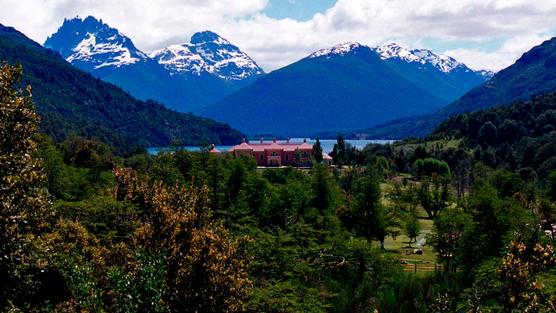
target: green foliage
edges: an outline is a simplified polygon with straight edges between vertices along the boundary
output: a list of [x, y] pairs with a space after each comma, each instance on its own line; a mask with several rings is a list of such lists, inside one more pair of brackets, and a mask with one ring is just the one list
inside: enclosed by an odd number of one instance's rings
[[247, 312], [291, 313], [301, 312], [320, 313], [328, 312], [329, 306], [323, 301], [321, 292], [315, 288], [303, 288], [302, 285], [288, 281], [274, 283], [262, 289], [255, 289], [252, 296]]
[[46, 250], [40, 244], [42, 237], [49, 230], [52, 214], [49, 195], [43, 187], [45, 176], [41, 169], [41, 164], [34, 154], [38, 146], [32, 138], [38, 126], [39, 119], [34, 109], [30, 87], [24, 91], [14, 88], [20, 81], [22, 72], [21, 67], [13, 67], [3, 64], [0, 69], [0, 260], [0, 310], [7, 310], [8, 304], [24, 309], [33, 309], [37, 303], [31, 303], [30, 298], [41, 300], [41, 291], [40, 272], [48, 271], [49, 263], [45, 261]]
[[312, 175], [312, 180], [313, 198], [312, 202], [314, 207], [318, 209], [321, 214], [328, 212], [332, 209], [332, 206], [335, 199], [334, 188], [333, 190], [331, 178], [326, 166], [322, 165], [315, 165], [312, 170], [311, 177]]
[[72, 220], [79, 220], [83, 226], [85, 226], [90, 233], [96, 236], [99, 240], [115, 242], [128, 240], [137, 225], [136, 217], [137, 213], [135, 207], [129, 203], [117, 201], [110, 196], [95, 196], [87, 199], [75, 202], [59, 201], [55, 204], [54, 209], [57, 213]]
[[378, 177], [372, 168], [368, 167], [365, 173], [358, 181], [355, 186], [355, 195], [353, 213], [353, 223], [356, 233], [365, 238], [370, 242], [373, 240], [378, 240], [382, 247], [386, 236], [387, 236], [390, 223], [386, 214], [385, 209], [381, 203], [381, 191]]
[[322, 147], [320, 141], [320, 140], [317, 136], [315, 144], [313, 146], [313, 152], [316, 164], [317, 163], [322, 163], [323, 159], [323, 152]]
[[431, 180], [427, 179], [423, 180], [419, 189], [417, 192], [417, 196], [421, 205], [431, 219], [435, 218], [441, 212], [448, 207], [450, 196], [448, 188], [448, 180], [444, 178], [440, 178], [436, 177]]
[[417, 216], [414, 212], [410, 212], [412, 213], [409, 213], [405, 220], [404, 229], [408, 238], [410, 239], [409, 243], [409, 247], [411, 247], [411, 243], [418, 237], [421, 232], [421, 227]]
[[538, 173], [541, 178], [546, 178], [550, 172], [556, 168], [556, 163], [553, 158], [556, 152], [556, 137], [553, 131], [556, 125], [555, 113], [556, 101], [555, 93], [533, 97], [528, 101], [519, 102], [513, 105], [475, 112], [452, 117], [443, 122], [431, 136], [433, 138], [462, 138], [469, 148], [481, 146], [481, 155], [476, 155], [477, 159], [492, 167], [500, 165], [511, 170], [515, 170], [519, 168], [531, 167]]
[[[352, 148], [340, 136], [333, 156], [343, 166], [332, 169], [317, 162], [311, 170], [290, 168], [259, 169], [252, 158], [180, 150], [177, 145], [172, 151], [155, 155], [140, 153], [123, 159], [110, 147], [98, 141], [74, 136], [59, 144], [45, 135], [34, 136], [38, 151], [32, 142], [18, 153], [35, 169], [39, 159], [44, 163], [44, 176], [36, 171], [36, 180], [15, 179], [25, 192], [14, 192], [18, 200], [43, 193], [42, 181], [56, 200], [52, 211], [42, 200], [27, 202], [23, 210], [44, 209], [57, 215], [58, 220], [52, 228], [42, 216], [25, 215], [41, 222], [21, 223], [14, 241], [2, 240], [1, 248], [29, 258], [11, 267], [2, 267], [2, 279], [11, 275], [0, 288], [11, 304], [1, 298], [3, 308], [34, 311], [151, 312], [448, 312], [487, 309], [497, 311], [516, 301], [504, 296], [516, 290], [517, 311], [528, 307], [523, 299], [539, 299], [537, 308], [547, 309], [555, 288], [549, 274], [555, 271], [554, 266], [533, 266], [540, 256], [534, 247], [550, 248], [541, 228], [550, 229], [554, 220], [553, 175], [537, 187], [537, 170], [549, 171], [553, 136], [545, 132], [546, 122], [556, 118], [546, 111], [536, 128], [543, 136], [524, 137], [519, 119], [506, 117], [501, 124], [491, 117], [486, 120], [467, 120], [470, 133], [484, 141], [460, 140], [427, 142], [420, 140], [384, 145], [370, 145], [360, 152]], [[387, 236], [394, 237], [404, 230], [412, 244], [420, 234], [429, 232], [430, 220], [418, 220], [424, 209], [435, 226], [425, 239], [445, 268], [438, 273], [403, 273], [399, 258], [408, 263], [430, 261], [432, 256], [402, 255], [383, 242]], [[31, 132], [8, 138], [1, 156], [10, 157], [18, 138], [30, 138]], [[486, 142], [485, 134], [492, 131], [489, 120], [497, 131], [497, 141]], [[529, 279], [547, 284], [546, 291], [524, 282]], [[29, 103], [24, 94], [15, 94], [20, 104]], [[4, 236], [13, 236], [14, 228], [4, 227]], [[526, 249], [517, 248], [510, 243], [523, 242]], [[457, 203], [450, 195], [457, 189]], [[25, 169], [24, 161], [14, 168]], [[524, 276], [522, 270], [535, 272]]]
[[498, 132], [496, 127], [492, 122], [488, 121], [481, 126], [477, 139], [479, 143], [490, 144], [495, 144], [498, 140]]
[[344, 139], [342, 135], [340, 133], [337, 138], [337, 143], [334, 145], [333, 150], [330, 155], [333, 158], [334, 164], [340, 167], [346, 164], [348, 156], [347, 155], [347, 147]]
[[462, 238], [471, 225], [471, 218], [468, 213], [466, 213], [458, 209], [449, 209], [437, 216], [434, 222], [434, 228], [432, 233], [427, 238], [427, 242], [433, 246], [438, 256], [438, 260], [443, 263], [448, 271], [456, 271], [456, 253], [461, 250], [462, 242]]
[[432, 158], [426, 158], [424, 159], [417, 159], [413, 165], [413, 169], [416, 175], [420, 178], [423, 176], [431, 177], [434, 175], [438, 175], [448, 177], [452, 174], [447, 162]]
[[551, 201], [556, 202], [556, 171], [552, 172], [551, 172], [547, 179], [547, 184], [548, 196]]

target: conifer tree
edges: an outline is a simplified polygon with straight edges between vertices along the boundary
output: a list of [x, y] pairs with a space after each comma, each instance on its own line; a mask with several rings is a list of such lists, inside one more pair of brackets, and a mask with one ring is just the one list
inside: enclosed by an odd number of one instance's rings
[[376, 174], [373, 168], [369, 167], [366, 174], [357, 182], [356, 189], [354, 215], [356, 223], [356, 232], [361, 236], [365, 237], [368, 241], [377, 240], [381, 243], [381, 248], [383, 248], [385, 238], [388, 233], [388, 229], [390, 222], [387, 217], [384, 208], [381, 203], [381, 196], [380, 183]]
[[315, 162], [319, 164], [322, 163], [323, 159], [323, 152], [322, 147], [320, 141], [320, 140], [317, 136], [315, 144], [313, 146], [313, 150], [315, 161]]
[[337, 166], [341, 167], [342, 166], [346, 163], [347, 156], [345, 140], [341, 134], [337, 136], [337, 142], [334, 147], [334, 152], [335, 150], [334, 156], [334, 160]]

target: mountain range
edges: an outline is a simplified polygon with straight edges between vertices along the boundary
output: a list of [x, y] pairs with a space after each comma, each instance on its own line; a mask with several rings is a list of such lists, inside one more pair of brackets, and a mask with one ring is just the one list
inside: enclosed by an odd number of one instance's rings
[[[33, 100], [41, 117], [40, 130], [50, 135], [57, 141], [62, 141], [71, 136], [79, 136], [98, 139], [117, 148], [119, 153], [128, 153], [137, 148], [153, 146], [167, 146], [175, 141], [190, 145], [195, 145], [203, 143], [232, 144], [239, 142], [243, 135], [227, 125], [189, 114], [178, 113], [157, 102], [137, 100], [120, 88], [105, 82], [78, 69], [67, 62], [58, 53], [43, 47], [13, 28], [0, 25], [0, 60], [13, 64], [21, 64], [23, 71], [23, 84], [32, 86]], [[132, 43], [122, 39], [119, 46], [128, 52], [122, 52], [118, 57], [101, 50], [97, 51], [100, 59], [96, 64], [100, 69], [116, 66], [113, 62], [118, 61], [121, 67], [146, 61], [144, 54], [132, 53]], [[94, 37], [88, 36], [92, 42]]]
[[242, 131], [251, 134], [271, 134], [289, 136], [304, 136], [328, 130], [344, 131], [376, 125], [398, 118], [433, 112], [452, 102], [470, 89], [490, 79], [490, 73], [474, 71], [450, 57], [439, 55], [424, 49], [409, 50], [395, 44], [372, 48], [355, 42], [351, 42], [317, 51], [297, 62], [263, 76], [250, 85], [231, 94], [216, 104], [199, 109], [196, 113], [225, 122]]
[[[179, 110], [192, 111], [229, 124], [248, 134], [268, 134], [288, 136], [304, 136], [329, 131], [348, 133], [348, 137], [369, 138], [401, 138], [426, 135], [440, 122], [450, 116], [508, 104], [546, 93], [556, 92], [556, 38], [546, 41], [527, 52], [511, 66], [495, 74], [487, 71], [475, 71], [452, 58], [423, 49], [410, 50], [393, 43], [377, 47], [371, 47], [351, 42], [319, 50], [292, 64], [267, 74], [245, 53], [217, 34], [207, 31], [194, 34], [189, 42], [175, 45], [148, 53], [141, 52], [129, 38], [96, 18], [65, 20], [61, 28], [44, 43], [44, 48], [13, 28], [0, 25], [0, 60], [22, 64], [24, 71], [24, 84], [32, 84], [34, 98], [42, 118], [41, 129], [59, 141], [74, 135], [100, 139], [126, 152], [134, 147], [165, 146], [176, 140], [186, 144], [198, 144], [205, 141], [224, 144], [238, 142], [243, 135], [227, 125], [194, 115], [175, 112], [152, 100], [143, 101], [133, 98], [156, 99]], [[122, 88], [106, 83], [101, 80], [112, 82]]]
[[219, 100], [230, 93], [249, 84], [265, 72], [245, 53], [225, 39], [210, 31], [195, 33], [189, 43], [177, 44], [149, 53], [142, 52], [133, 43], [131, 39], [100, 20], [90, 16], [84, 19], [78, 18], [66, 19], [58, 30], [45, 41], [44, 46], [60, 53], [63, 58], [75, 66], [97, 77], [121, 87], [136, 97], [144, 100], [151, 99], [159, 101], [174, 109], [183, 112], [189, 112]]
[[512, 65], [498, 72], [488, 81], [472, 89], [460, 98], [443, 108], [433, 113], [420, 116], [408, 117], [392, 121], [376, 127], [369, 128], [350, 134], [351, 137], [368, 138], [404, 138], [412, 136], [424, 136], [428, 134], [441, 122], [447, 118], [462, 113], [471, 112], [483, 109], [506, 105], [522, 100], [527, 100], [533, 96], [555, 92], [556, 88], [556, 37], [542, 43], [525, 53]]

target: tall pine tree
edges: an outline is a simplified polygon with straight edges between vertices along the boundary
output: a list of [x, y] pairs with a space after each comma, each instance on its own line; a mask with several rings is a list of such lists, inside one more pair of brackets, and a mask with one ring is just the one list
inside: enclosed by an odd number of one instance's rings
[[322, 163], [323, 159], [323, 152], [322, 147], [320, 141], [320, 140], [317, 136], [315, 144], [313, 146], [313, 150], [315, 161], [315, 162], [319, 164]]

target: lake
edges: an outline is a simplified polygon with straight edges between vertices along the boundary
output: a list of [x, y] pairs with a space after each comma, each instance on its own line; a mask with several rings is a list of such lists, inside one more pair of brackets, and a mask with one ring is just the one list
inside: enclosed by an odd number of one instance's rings
[[[350, 144], [360, 150], [369, 144], [373, 143], [378, 144], [386, 144], [393, 143], [395, 140], [347, 140], [346, 138], [345, 142]], [[320, 140], [323, 152], [328, 153], [332, 151], [334, 144], [336, 144], [336, 139], [322, 139]], [[162, 151], [168, 151], [176, 148], [170, 148], [166, 147], [162, 148], [156, 147], [148, 148], [148, 153], [155, 155]], [[186, 146], [178, 148], [188, 151], [195, 152], [201, 151], [199, 146]], [[225, 152], [234, 146], [223, 145], [225, 146], [216, 146], [217, 149], [223, 152]], [[291, 138], [289, 142], [299, 143], [303, 142], [303, 138]], [[315, 140], [313, 139], [307, 139], [308, 144], [314, 144]], [[278, 143], [285, 143], [287, 140], [277, 140]], [[259, 143], [259, 140], [250, 140], [254, 143]], [[267, 142], [272, 142], [270, 141], [264, 141]]]

